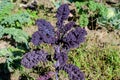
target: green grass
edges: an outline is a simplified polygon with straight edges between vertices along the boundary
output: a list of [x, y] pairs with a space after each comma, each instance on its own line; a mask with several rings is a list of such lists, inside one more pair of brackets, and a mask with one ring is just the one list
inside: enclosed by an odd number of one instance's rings
[[94, 47], [90, 49], [86, 49], [86, 47], [87, 46], [83, 45], [82, 46], [76, 49], [71, 51], [69, 54], [69, 62], [72, 63], [80, 68], [85, 74], [85, 76], [86, 80], [119, 80], [120, 78], [120, 49], [118, 47], [108, 46], [107, 46], [103, 48]]

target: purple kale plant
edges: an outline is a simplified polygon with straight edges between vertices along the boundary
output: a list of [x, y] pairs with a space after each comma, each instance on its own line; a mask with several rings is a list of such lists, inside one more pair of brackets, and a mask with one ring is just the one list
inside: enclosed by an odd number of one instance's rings
[[[79, 46], [80, 44], [81, 43], [85, 41], [85, 35], [87, 35], [87, 34], [86, 30], [75, 24], [75, 22], [69, 22], [65, 24], [65, 20], [67, 20], [69, 16], [70, 12], [70, 10], [68, 4], [63, 4], [58, 8], [56, 16], [57, 19], [56, 26], [57, 29], [54, 27], [47, 21], [43, 19], [38, 19], [36, 22], [37, 27], [38, 25], [38, 31], [35, 32], [32, 36], [31, 42], [35, 45], [37, 46], [43, 43], [51, 44], [53, 47], [55, 51], [54, 50], [54, 55], [53, 59], [50, 59], [56, 61], [55, 63], [52, 61], [54, 63], [55, 71], [56, 72], [52, 72], [56, 74], [56, 80], [58, 80], [58, 74], [60, 70], [63, 70], [68, 73], [69, 77], [70, 80], [85, 80], [84, 75], [80, 70], [79, 68], [72, 64], [67, 64], [68, 57], [68, 53], [71, 48], [75, 48]], [[21, 64], [27, 68], [32, 68], [36, 66], [41, 61], [45, 62], [50, 60], [48, 59], [49, 54], [42, 50], [36, 50], [34, 51], [33, 51], [26, 53], [23, 57], [21, 61]], [[47, 72], [49, 73], [39, 77], [38, 80], [47, 80], [52, 77], [50, 74], [50, 72]]]

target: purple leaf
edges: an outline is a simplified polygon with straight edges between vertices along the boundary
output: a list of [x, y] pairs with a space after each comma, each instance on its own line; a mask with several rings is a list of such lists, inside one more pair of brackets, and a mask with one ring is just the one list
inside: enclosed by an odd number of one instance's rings
[[85, 38], [85, 35], [88, 33], [85, 31], [86, 30], [79, 27], [75, 28], [75, 29], [70, 31], [67, 35], [66, 34], [62, 40], [63, 42], [63, 47], [67, 49], [72, 48], [78, 47], [80, 43], [84, 42]]
[[56, 26], [57, 24], [58, 29], [62, 29], [64, 21], [65, 20], [67, 19], [70, 12], [68, 4], [64, 4], [60, 6], [57, 11], [56, 18], [57, 16], [57, 21]]
[[43, 39], [41, 33], [38, 31], [36, 31], [32, 36], [31, 42], [35, 45], [37, 46], [38, 45], [43, 42]]
[[84, 75], [80, 70], [79, 68], [71, 64], [65, 64], [62, 68], [61, 66], [61, 70], [63, 70], [68, 73], [68, 75], [70, 79], [71, 80], [85, 80]]
[[62, 5], [58, 8], [56, 16], [58, 20], [62, 19], [63, 20], [67, 19], [70, 12], [68, 4], [64, 4]]
[[38, 51], [34, 51], [26, 53], [23, 57], [21, 61], [21, 64], [27, 68], [32, 68], [32, 67], [37, 65], [39, 61], [43, 61], [43, 62], [47, 61], [47, 57], [48, 53], [46, 53], [42, 50]]
[[63, 30], [65, 31], [63, 32], [66, 32], [70, 30], [75, 24], [75, 22], [71, 21], [73, 22], [70, 22], [64, 26]]
[[44, 33], [51, 35], [49, 36], [54, 36], [55, 35], [54, 32], [54, 27], [50, 24], [52, 23], [45, 21], [47, 20], [42, 19], [38, 19], [36, 22], [37, 27], [38, 25], [38, 30], [42, 32], [46, 32]]
[[54, 44], [56, 40], [55, 36], [55, 32], [53, 26], [48, 22], [43, 19], [38, 19], [36, 22], [36, 23], [38, 27], [38, 31], [35, 32], [32, 36], [32, 40], [30, 41], [32, 41], [34, 45], [38, 45], [42, 42], [50, 44]]

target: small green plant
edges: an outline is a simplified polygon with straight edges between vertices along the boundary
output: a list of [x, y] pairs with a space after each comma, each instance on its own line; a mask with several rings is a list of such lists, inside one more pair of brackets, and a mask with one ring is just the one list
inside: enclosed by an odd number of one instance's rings
[[20, 29], [12, 28], [5, 28], [1, 26], [0, 27], [0, 37], [1, 39], [4, 35], [5, 34], [9, 35], [9, 37], [14, 39], [16, 42], [21, 43], [25, 43], [27, 46], [29, 37], [27, 34], [28, 33], [26, 33]]
[[[84, 27], [88, 25], [88, 22], [89, 24], [91, 20], [88, 19], [91, 17], [95, 17], [93, 16], [98, 15], [100, 17], [101, 16], [105, 16], [106, 14], [107, 9], [106, 6], [100, 3], [98, 3], [92, 0], [87, 0], [89, 1], [76, 1], [75, 3], [77, 10], [77, 11], [80, 15], [79, 23], [81, 27], [82, 25]], [[92, 21], [94, 21], [93, 19]]]
[[4, 27], [12, 27], [21, 28], [27, 24], [28, 24], [28, 25], [33, 23], [32, 18], [35, 18], [36, 16], [34, 12], [30, 13], [30, 12], [19, 9], [17, 12], [14, 11], [15, 7], [13, 3], [12, 4], [11, 0], [1, 0], [0, 3], [0, 25], [2, 25]]
[[88, 15], [86, 14], [81, 14], [80, 19], [79, 17], [79, 22], [81, 26], [87, 26], [89, 22], [88, 17]]
[[11, 12], [11, 11], [14, 7], [13, 2], [12, 4], [10, 0], [0, 0], [0, 21], [3, 20], [4, 17], [12, 13]]
[[120, 29], [120, 10], [115, 8], [108, 8], [108, 12], [106, 12], [107, 14], [107, 16], [101, 17], [99, 18], [97, 22], [99, 23], [97, 24], [99, 24], [106, 27], [113, 27], [115, 29]]
[[12, 72], [18, 69], [22, 69], [22, 67], [20, 63], [22, 56], [25, 51], [17, 48], [11, 47], [7, 47], [9, 48], [0, 49], [0, 57], [2, 57], [6, 58], [6, 59], [4, 67], [6, 68], [11, 72]]
[[19, 44], [23, 43], [26, 44], [26, 45], [28, 49], [28, 41], [29, 37], [23, 30], [22, 32], [22, 27], [27, 24], [31, 21], [31, 18], [28, 12], [26, 11], [21, 10], [21, 9], [16, 12], [14, 10], [14, 4], [10, 1], [12, 0], [1, 0], [0, 3], [0, 39], [4, 37], [6, 34], [7, 36], [7, 38], [15, 42], [15, 46], [17, 46], [16, 43], [21, 43]]
[[27, 12], [23, 11], [25, 12], [21, 12], [16, 14], [5, 16], [1, 22], [0, 23], [2, 26], [7, 27], [17, 27], [21, 28], [23, 26], [27, 23], [29, 23], [31, 21], [30, 16]]

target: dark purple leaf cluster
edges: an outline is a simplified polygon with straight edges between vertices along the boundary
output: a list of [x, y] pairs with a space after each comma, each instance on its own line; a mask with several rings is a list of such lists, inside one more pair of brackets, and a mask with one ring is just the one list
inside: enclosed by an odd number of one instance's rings
[[32, 36], [31, 42], [35, 45], [38, 45], [42, 43], [43, 42], [43, 38], [41, 33], [38, 31], [36, 31]]
[[[77, 47], [80, 43], [84, 41], [85, 37], [84, 36], [86, 35], [86, 31], [83, 29], [79, 27], [75, 28], [74, 26], [76, 25], [75, 22], [70, 22], [64, 25], [63, 22], [61, 27], [58, 25], [57, 24], [58, 28], [57, 31], [55, 31], [53, 26], [48, 22], [43, 19], [39, 19], [36, 22], [37, 27], [38, 25], [38, 31], [35, 32], [32, 36], [32, 40], [31, 40], [34, 45], [38, 45], [43, 42], [45, 43], [54, 44], [62, 44], [64, 48], [68, 49], [71, 48]], [[70, 12], [69, 8], [67, 4], [62, 4], [64, 5], [61, 5], [58, 9], [56, 16], [58, 20], [57, 22], [61, 21], [59, 22], [63, 21], [68, 18], [68, 16]], [[70, 30], [74, 28], [76, 30]]]
[[80, 43], [84, 42], [85, 38], [86, 33], [87, 34], [85, 30], [86, 29], [83, 29], [79, 27], [76, 28], [72, 30], [67, 34], [64, 36], [62, 40], [63, 40], [63, 47], [68, 48], [66, 49], [78, 47]]
[[71, 80], [85, 80], [84, 75], [80, 70], [79, 68], [71, 64], [65, 64], [62, 68], [61, 66], [61, 70], [63, 70], [68, 73], [68, 75], [70, 79]]
[[[57, 31], [57, 38], [58, 38], [56, 42], [58, 43], [56, 48], [55, 49], [54, 59], [56, 60], [55, 69], [56, 67], [56, 76], [58, 73], [60, 69], [61, 67], [61, 69], [66, 71], [69, 75], [69, 78], [72, 80], [84, 80], [84, 76], [82, 72], [79, 69], [79, 68], [71, 64], [68, 64], [66, 63], [68, 58], [67, 53], [70, 48], [74, 48], [79, 46], [79, 44], [83, 42], [85, 40], [85, 36], [87, 33], [85, 29], [80, 28], [80, 26], [78, 26], [74, 23], [76, 22], [70, 22], [66, 24], [64, 24], [64, 19], [65, 21], [68, 17], [70, 12], [69, 8], [67, 4], [64, 4], [62, 5], [58, 8], [57, 15], [56, 14], [57, 20], [56, 25], [58, 29], [57, 29], [56, 33]], [[56, 77], [57, 80], [57, 75]]]
[[54, 37], [54, 27], [50, 24], [52, 23], [45, 21], [47, 20], [42, 19], [38, 19], [36, 22], [37, 27], [38, 25], [38, 30], [47, 34], [49, 34], [49, 35]]
[[21, 64], [27, 68], [32, 68], [32, 67], [37, 65], [39, 61], [44, 61], [42, 62], [47, 61], [47, 57], [48, 53], [46, 53], [42, 50], [39, 51], [34, 51], [26, 53], [23, 57], [21, 61]]
[[72, 22], [67, 23], [63, 28], [64, 33], [70, 30], [71, 30], [71, 29], [75, 24], [76, 23], [72, 21]]
[[59, 29], [63, 26], [64, 20], [66, 20], [67, 19], [70, 12], [68, 4], [64, 4], [62, 5], [58, 8], [56, 16], [58, 21], [57, 22], [56, 24]]
[[64, 4], [62, 5], [58, 8], [56, 16], [58, 20], [60, 19], [64, 20], [67, 19], [70, 12], [70, 10], [68, 4]]
[[[78, 47], [80, 43], [82, 43], [85, 39], [84, 35], [85, 36], [87, 34], [85, 30], [85, 29], [80, 28], [79, 26], [75, 27], [73, 26], [76, 26], [75, 22], [73, 22], [73, 21], [66, 24], [64, 24], [64, 20], [66, 20], [67, 19], [70, 12], [69, 8], [67, 4], [64, 4], [62, 5], [58, 8], [56, 16], [57, 18], [57, 24], [56, 22], [58, 29], [57, 33], [58, 37], [58, 41], [55, 42], [59, 42], [64, 45], [62, 46], [67, 49]], [[75, 30], [72, 30], [73, 29]]]
[[31, 41], [34, 45], [38, 45], [43, 42], [46, 43], [51, 44], [55, 43], [55, 34], [53, 26], [48, 22], [46, 20], [42, 19], [39, 19], [36, 21], [36, 25], [38, 26], [38, 31], [35, 32], [32, 36], [32, 40]]

